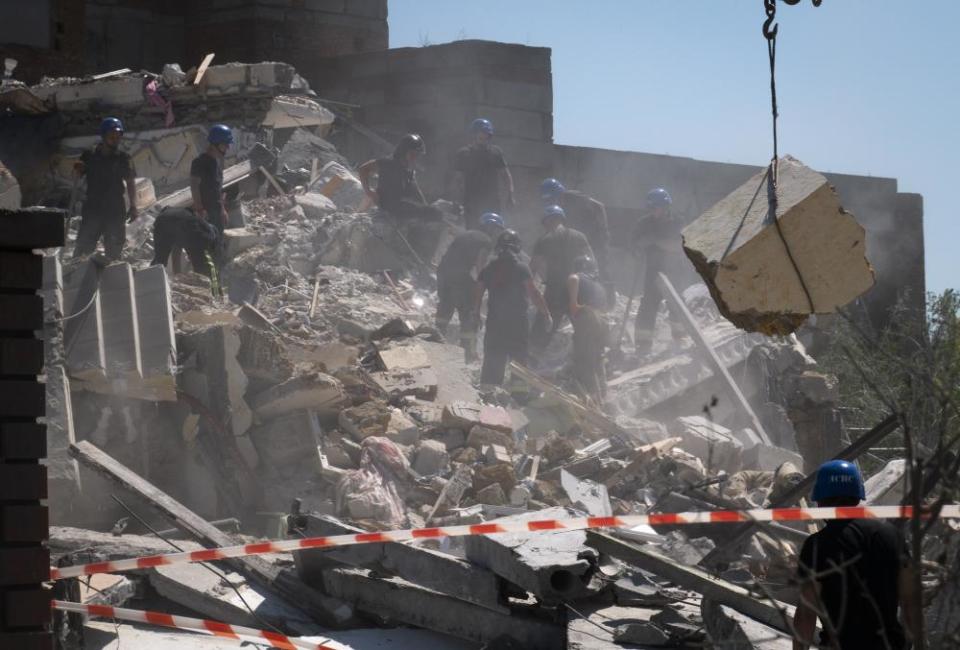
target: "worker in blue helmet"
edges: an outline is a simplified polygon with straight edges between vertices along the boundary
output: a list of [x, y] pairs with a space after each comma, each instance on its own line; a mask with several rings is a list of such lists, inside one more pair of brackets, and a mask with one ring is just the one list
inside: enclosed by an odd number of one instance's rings
[[477, 359], [477, 313], [474, 302], [477, 284], [475, 278], [484, 266], [496, 240], [505, 227], [502, 217], [498, 213], [489, 212], [482, 215], [477, 229], [467, 229], [455, 237], [441, 259], [437, 269], [438, 299], [435, 326], [445, 335], [455, 311], [458, 315], [460, 328], [460, 343], [464, 350], [466, 363], [471, 363]]
[[608, 299], [608, 306], [612, 306], [615, 300], [615, 288], [609, 268], [608, 249], [610, 238], [606, 211], [603, 203], [581, 191], [569, 189], [559, 180], [551, 177], [543, 180], [540, 187], [541, 200], [545, 206], [558, 205], [564, 209], [568, 225], [585, 234], [596, 257], [598, 280], [603, 286]]
[[[474, 142], [460, 149], [455, 155], [454, 167], [459, 183], [462, 187], [462, 200], [465, 223], [468, 228], [475, 228], [480, 216], [487, 212], [502, 213], [505, 207], [512, 207], [514, 203], [514, 188], [513, 179], [501, 149], [492, 143], [494, 128], [489, 119], [477, 118], [470, 124], [470, 131]], [[501, 194], [501, 189], [505, 195], [505, 201]]]
[[81, 214], [81, 222], [74, 251], [74, 257], [88, 255], [93, 252], [102, 237], [106, 259], [111, 261], [120, 259], [125, 241], [125, 224], [137, 219], [135, 176], [134, 166], [129, 155], [118, 148], [125, 131], [121, 119], [107, 116], [100, 124], [99, 133], [101, 140], [93, 149], [83, 152], [73, 171], [77, 178], [86, 176], [87, 186]]
[[[824, 528], [806, 539], [801, 550], [798, 565], [800, 597], [794, 617], [795, 649], [803, 650], [818, 642], [813, 639], [818, 617], [823, 631], [817, 647], [835, 647], [844, 650], [884, 648], [898, 650], [908, 648], [907, 633], [897, 617], [900, 608], [905, 626], [910, 631], [920, 615], [920, 594], [914, 594], [905, 546], [897, 528], [885, 520], [858, 518], [828, 520]], [[845, 460], [832, 460], [821, 465], [817, 473], [812, 498], [822, 508], [856, 508], [865, 497], [864, 485], [857, 466]]]
[[234, 142], [233, 132], [226, 124], [215, 124], [208, 131], [208, 147], [191, 162], [191, 191], [193, 212], [215, 227], [220, 234], [229, 225], [223, 190], [223, 178], [224, 160], [229, 148]]
[[557, 205], [549, 205], [544, 208], [541, 221], [545, 232], [534, 245], [531, 263], [531, 270], [544, 281], [544, 296], [550, 311], [551, 319], [545, 319], [539, 314], [533, 325], [531, 337], [531, 347], [534, 354], [541, 355], [550, 342], [555, 331], [569, 314], [569, 307], [567, 281], [570, 275], [575, 272], [574, 261], [581, 256], [595, 257], [587, 238], [583, 233], [566, 225], [566, 214], [563, 208]]
[[[673, 198], [665, 188], [655, 187], [646, 194], [645, 211], [637, 223], [633, 234], [632, 250], [637, 260], [637, 275], [642, 269], [644, 278], [643, 291], [634, 326], [634, 343], [638, 360], [642, 360], [652, 353], [657, 317], [663, 298], [657, 278], [660, 273], [666, 273], [674, 283], [678, 281], [673, 271], [678, 262], [685, 262], [682, 250], [681, 231], [685, 221], [673, 212]], [[686, 335], [679, 315], [667, 302], [668, 318], [674, 340]]]

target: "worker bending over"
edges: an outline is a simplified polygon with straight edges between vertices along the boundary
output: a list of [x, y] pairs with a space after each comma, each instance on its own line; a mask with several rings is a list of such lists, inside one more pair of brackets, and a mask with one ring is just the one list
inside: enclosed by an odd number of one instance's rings
[[475, 304], [478, 315], [485, 291], [489, 292], [480, 384], [497, 385], [502, 384], [507, 363], [512, 360], [524, 365], [528, 365], [529, 301], [533, 302], [547, 326], [551, 327], [551, 316], [544, 297], [536, 287], [530, 268], [522, 259], [521, 241], [516, 231], [506, 230], [498, 237], [495, 249], [497, 255], [479, 274]]
[[[368, 196], [383, 210], [399, 221], [415, 219], [429, 221], [439, 221], [442, 217], [442, 211], [428, 204], [416, 180], [416, 163], [427, 152], [421, 135], [407, 134], [400, 140], [391, 157], [371, 160], [364, 163], [357, 169], [361, 183]], [[373, 181], [375, 176], [377, 180], [375, 187]]]
[[[818, 647], [837, 647], [841, 650], [902, 650], [907, 647], [906, 635], [897, 615], [899, 606], [906, 628], [911, 629], [921, 614], [918, 594], [914, 591], [905, 547], [897, 528], [888, 521], [874, 519], [828, 520], [823, 529], [807, 538], [802, 547], [798, 564], [800, 596], [793, 620], [795, 633], [794, 650], [805, 650], [816, 643], [813, 637], [818, 617], [823, 629]], [[855, 507], [866, 497], [860, 472], [854, 464], [840, 459], [824, 463], [818, 470], [812, 497], [819, 507]]]
[[[123, 124], [118, 118], [108, 117], [102, 121], [99, 130], [101, 141], [91, 150], [84, 152], [74, 167], [74, 173], [77, 178], [85, 175], [87, 180], [87, 190], [82, 209], [81, 221], [74, 251], [74, 257], [89, 255], [96, 249], [98, 242], [102, 237], [106, 259], [113, 261], [120, 260], [125, 242], [125, 222], [133, 222], [138, 216], [136, 205], [135, 172], [129, 155], [118, 149], [124, 132]], [[124, 185], [129, 205], [127, 209], [124, 200]]]
[[[463, 206], [466, 228], [475, 228], [481, 215], [487, 212], [502, 213], [505, 204], [511, 208], [514, 204], [514, 189], [513, 180], [501, 149], [491, 142], [495, 130], [489, 119], [479, 118], [473, 121], [470, 129], [474, 139], [473, 143], [460, 149], [455, 156], [454, 170], [462, 176], [463, 192]], [[506, 188], [506, 203], [501, 199], [500, 184]]]
[[436, 317], [436, 328], [445, 335], [455, 310], [458, 314], [460, 329], [460, 341], [465, 353], [465, 360], [468, 364], [476, 359], [477, 313], [475, 309], [476, 278], [479, 271], [485, 265], [494, 241], [504, 229], [504, 222], [498, 214], [486, 212], [481, 219], [478, 229], [465, 231], [456, 236], [441, 259], [437, 269], [438, 301]]
[[209, 277], [214, 295], [223, 296], [219, 281], [219, 269], [222, 262], [221, 255], [222, 236], [218, 229], [200, 216], [193, 210], [185, 208], [165, 208], [155, 219], [153, 227], [153, 237], [154, 255], [151, 265], [166, 265], [172, 252], [181, 249], [186, 250], [188, 257], [195, 272]]
[[606, 376], [604, 368], [603, 354], [608, 339], [607, 324], [603, 315], [607, 305], [607, 296], [604, 288], [597, 279], [598, 273], [595, 261], [590, 256], [578, 256], [574, 262], [574, 272], [568, 277], [567, 284], [570, 317], [574, 328], [572, 343], [573, 373], [581, 394], [601, 405], [606, 392]]

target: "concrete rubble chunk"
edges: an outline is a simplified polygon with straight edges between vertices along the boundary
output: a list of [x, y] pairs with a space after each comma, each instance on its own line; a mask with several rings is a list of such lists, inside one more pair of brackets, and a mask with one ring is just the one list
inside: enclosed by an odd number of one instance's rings
[[[464, 541], [465, 554], [467, 559], [496, 573], [508, 581], [534, 594], [540, 601], [548, 604], [575, 600], [597, 593], [600, 585], [593, 579], [597, 566], [597, 555], [585, 546], [585, 531], [568, 531], [548, 535], [526, 534], [504, 534], [466, 537]], [[503, 521], [524, 521], [577, 516], [574, 511], [559, 506], [529, 513], [507, 517]]]
[[314, 413], [308, 410], [300, 410], [273, 419], [250, 430], [249, 436], [264, 461], [274, 467], [284, 467], [316, 457], [317, 436], [321, 432]]
[[228, 228], [223, 231], [222, 238], [223, 236], [224, 255], [227, 259], [231, 259], [237, 256], [241, 253], [257, 245], [272, 243], [270, 236], [255, 232], [245, 227], [238, 228]]
[[158, 265], [134, 272], [141, 361], [143, 376], [143, 392], [156, 400], [175, 401], [175, 377], [177, 358], [177, 352], [170, 289], [165, 268]]
[[517, 482], [513, 467], [510, 463], [499, 463], [492, 465], [485, 466], [476, 470], [473, 477], [473, 485], [475, 492], [479, 492], [491, 484], [495, 483], [499, 484], [505, 493], [509, 494]]
[[636, 644], [655, 647], [665, 647], [672, 644], [670, 635], [662, 628], [654, 623], [647, 621], [642, 622], [626, 623], [616, 626], [613, 637], [615, 642], [619, 644]]
[[311, 219], [320, 219], [337, 211], [337, 206], [331, 199], [324, 195], [316, 192], [309, 192], [304, 194], [299, 194], [294, 197], [297, 204], [303, 209], [305, 216]]
[[103, 268], [100, 279], [100, 295], [102, 308], [104, 341], [108, 375], [117, 378], [140, 379], [142, 375], [139, 331], [135, 288], [132, 269], [127, 263], [116, 263]]
[[383, 401], [372, 400], [362, 404], [344, 409], [339, 413], [338, 420], [340, 428], [358, 442], [370, 436], [381, 436], [386, 433], [392, 414], [391, 407]]
[[300, 409], [312, 409], [322, 415], [333, 416], [350, 403], [340, 381], [331, 376], [321, 373], [310, 373], [293, 378], [259, 393], [252, 398], [250, 404], [258, 417], [269, 418]]
[[[773, 190], [768, 170], [763, 170], [716, 204], [683, 230], [683, 249], [707, 285], [721, 313], [743, 330], [783, 335], [793, 332], [813, 313], [828, 314], [847, 304], [871, 288], [875, 281], [874, 272], [866, 258], [864, 229], [841, 206], [835, 190], [822, 175], [788, 155], [777, 161], [776, 215], [769, 214], [768, 192]], [[796, 265], [790, 262], [784, 239]]]
[[446, 450], [446, 446], [442, 442], [434, 440], [423, 440], [420, 444], [416, 452], [413, 468], [419, 475], [428, 476], [439, 474], [445, 470], [449, 464], [449, 456]]
[[896, 459], [889, 462], [878, 472], [867, 479], [865, 483], [866, 502], [871, 505], [899, 505], [905, 496], [906, 478], [906, 459]]
[[715, 423], [703, 416], [685, 416], [677, 418], [671, 432], [683, 439], [680, 445], [684, 450], [696, 456], [705, 464], [714, 469], [720, 468], [732, 473], [740, 469], [742, 462], [743, 445], [733, 435], [730, 429]]
[[498, 445], [503, 447], [508, 450], [512, 450], [514, 446], [513, 438], [509, 434], [477, 424], [469, 429], [469, 433], [466, 439], [466, 445], [480, 451], [484, 445]]
[[792, 639], [781, 632], [712, 599], [706, 597], [701, 601], [702, 616], [707, 632], [713, 639], [724, 639], [724, 647], [736, 650], [790, 650], [793, 646]]
[[605, 516], [612, 516], [613, 513], [607, 488], [602, 484], [588, 480], [580, 480], [565, 470], [561, 470], [561, 484], [571, 503], [576, 508], [584, 510], [592, 516], [600, 517]]
[[240, 346], [240, 339], [235, 329], [225, 326], [216, 326], [182, 337], [184, 351], [194, 357], [192, 365], [186, 367], [180, 376], [180, 387], [188, 394], [206, 404], [223, 424], [226, 429], [235, 436], [240, 436], [247, 432], [253, 421], [253, 415], [245, 399], [245, 395], [248, 385], [248, 379], [238, 361], [237, 356]]
[[506, 448], [500, 445], [492, 444], [484, 446], [481, 450], [485, 463], [489, 464], [504, 463], [511, 463], [511, 458], [506, 449]]
[[476, 425], [510, 434], [513, 432], [513, 424], [510, 414], [502, 407], [459, 401], [455, 401], [446, 405], [444, 409], [441, 422], [446, 426], [461, 428], [469, 432]]
[[766, 445], [761, 442], [744, 450], [742, 457], [742, 467], [760, 470], [774, 471], [784, 463], [790, 463], [797, 467], [803, 467], [803, 457], [798, 453], [773, 445]]
[[506, 496], [503, 489], [499, 483], [493, 483], [476, 492], [475, 498], [478, 503], [489, 505], [506, 505], [507, 501]]

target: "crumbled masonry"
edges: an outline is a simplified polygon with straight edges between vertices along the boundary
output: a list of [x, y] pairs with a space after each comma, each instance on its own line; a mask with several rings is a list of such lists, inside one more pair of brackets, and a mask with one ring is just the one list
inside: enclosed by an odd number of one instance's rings
[[[156, 75], [123, 73], [99, 80], [55, 79], [16, 90], [16, 105], [63, 120], [49, 168], [27, 184], [0, 167], [0, 207], [62, 202], [72, 194], [72, 162], [95, 142], [97, 106], [108, 105], [127, 125], [124, 144], [136, 160], [138, 220], [129, 226], [122, 260], [72, 258], [79, 216], [68, 220], [68, 244], [44, 254], [45, 348], [52, 563], [74, 564], [169, 552], [137, 517], [189, 550], [281, 537], [304, 537], [562, 516], [605, 516], [768, 507], [842, 447], [837, 381], [820, 367], [794, 332], [812, 313], [831, 313], [873, 286], [862, 229], [841, 207], [826, 179], [789, 157], [780, 161], [777, 215], [814, 300], [811, 308], [762, 202], [751, 203], [761, 173], [686, 228], [682, 246], [705, 282], [680, 287], [675, 300], [686, 308], [685, 336], [662, 313], [657, 320], [652, 357], [617, 364], [611, 349], [604, 405], [582, 400], [566, 363], [573, 333], [569, 322], [560, 327], [538, 364], [512, 365], [502, 386], [480, 384], [480, 363], [465, 363], [457, 324], [446, 334], [435, 329], [436, 265], [462, 224], [455, 205], [438, 199], [444, 219], [433, 223], [400, 223], [373, 207], [355, 168], [326, 138], [341, 125], [289, 64], [265, 62], [210, 66], [199, 88], [172, 64]], [[218, 575], [197, 564], [139, 569], [82, 596], [84, 602], [120, 606], [142, 600], [217, 621], [300, 636], [343, 635], [370, 628], [383, 638], [440, 648], [534, 648], [703, 647], [725, 634], [740, 647], [782, 647], [779, 608], [796, 604], [790, 581], [808, 524], [769, 521], [731, 546], [734, 524], [507, 534], [302, 550], [224, 562]], [[203, 149], [210, 115], [234, 126], [237, 143], [225, 161], [224, 182], [230, 205], [217, 281], [194, 271], [188, 258], [153, 267], [152, 225], [162, 208], [189, 206], [190, 161]], [[870, 504], [898, 505], [905, 492], [904, 464], [895, 460], [866, 482]], [[147, 77], [170, 103], [144, 104]], [[614, 331], [628, 299], [620, 293], [607, 317]], [[723, 575], [697, 564], [723, 550]], [[99, 452], [74, 459], [67, 450], [82, 440]], [[85, 198], [80, 190], [72, 212], [79, 215]]]

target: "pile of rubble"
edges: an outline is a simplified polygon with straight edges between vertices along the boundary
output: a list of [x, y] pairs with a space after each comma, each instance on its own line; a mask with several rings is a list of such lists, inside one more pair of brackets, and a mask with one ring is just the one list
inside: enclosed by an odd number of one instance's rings
[[[51, 547], [60, 564], [164, 552], [170, 536], [184, 549], [233, 544], [250, 536], [307, 536], [500, 520], [679, 512], [799, 503], [808, 472], [841, 449], [836, 388], [794, 337], [775, 340], [741, 331], [721, 317], [703, 284], [675, 298], [685, 314], [688, 338], [674, 342], [661, 318], [656, 361], [610, 377], [606, 412], [585, 404], [564, 389], [561, 373], [550, 380], [514, 364], [506, 388], [478, 389], [478, 369], [431, 327], [436, 263], [457, 229], [450, 223], [399, 227], [371, 209], [350, 165], [322, 138], [333, 117], [308, 96], [294, 71], [283, 64], [232, 65], [207, 68], [200, 85], [171, 66], [160, 75], [121, 75], [98, 81], [57, 80], [28, 91], [65, 124], [55, 171], [88, 142], [91, 103], [122, 111], [135, 152], [151, 150], [137, 170], [158, 168], [122, 263], [49, 259], [46, 299], [51, 321], [48, 384], [57, 438], [50, 454], [64, 469], [62, 492], [53, 491]], [[160, 610], [176, 605], [215, 620], [308, 635], [318, 633], [369, 648], [349, 630], [380, 625], [422, 628], [439, 634], [401, 640], [406, 646], [536, 648], [702, 647], [720, 639], [740, 647], [789, 647], [790, 582], [799, 545], [812, 526], [788, 522], [738, 532], [732, 525], [640, 527], [628, 530], [475, 536], [405, 544], [385, 543], [235, 561], [218, 576], [199, 565], [154, 568], [103, 579], [81, 597], [93, 602], [145, 601]], [[209, 278], [150, 266], [150, 220], [160, 208], [188, 201], [184, 171], [200, 142], [193, 126], [214, 118], [236, 124], [243, 133], [224, 182], [237, 198], [225, 236], [224, 296], [214, 296]], [[160, 513], [134, 512], [150, 522], [171, 521], [180, 529], [154, 537], [107, 498], [118, 484]], [[890, 466], [871, 495], [894, 500], [904, 469]], [[35, 187], [64, 188], [56, 173]], [[67, 508], [57, 499], [80, 490]], [[177, 148], [175, 165], [162, 152]], [[242, 104], [244, 120], [229, 119]]]

